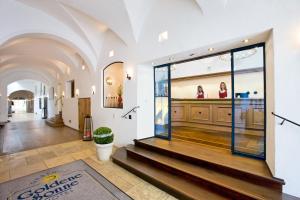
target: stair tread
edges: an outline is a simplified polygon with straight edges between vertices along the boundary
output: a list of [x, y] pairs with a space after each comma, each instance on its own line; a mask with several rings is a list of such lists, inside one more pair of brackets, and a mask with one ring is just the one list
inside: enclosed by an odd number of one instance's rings
[[[222, 148], [214, 147], [201, 144], [194, 144], [190, 142], [184, 141], [177, 142], [176, 140], [168, 141], [155, 138], [148, 138], [150, 139], [139, 140], [135, 142], [140, 143], [146, 145], [151, 146], [157, 149], [162, 149], [173, 153], [182, 155], [184, 156], [193, 158], [222, 166], [238, 171], [245, 173], [254, 175], [283, 185], [284, 181], [273, 177], [270, 173], [264, 161], [259, 160], [255, 160], [248, 158], [237, 156], [233, 156], [230, 151]], [[244, 164], [247, 163], [247, 165]]]
[[226, 174], [210, 169], [192, 164], [175, 158], [170, 157], [151, 151], [138, 147], [131, 145], [127, 147], [127, 151], [137, 154], [164, 165], [183, 172], [192, 176], [206, 181], [239, 193], [257, 199], [282, 199], [282, 193], [278, 192], [266, 187], [251, 183], [241, 179], [226, 175]]
[[228, 199], [207, 189], [197, 185], [195, 183], [188, 180], [183, 177], [176, 175], [170, 173], [156, 168], [144, 162], [128, 157], [127, 156], [126, 148], [123, 147], [118, 149], [112, 157], [113, 161], [120, 162], [128, 167], [137, 171], [145, 176], [150, 177], [161, 184], [166, 186], [179, 193], [189, 197], [191, 199], [208, 200], [206, 199], [223, 200]]

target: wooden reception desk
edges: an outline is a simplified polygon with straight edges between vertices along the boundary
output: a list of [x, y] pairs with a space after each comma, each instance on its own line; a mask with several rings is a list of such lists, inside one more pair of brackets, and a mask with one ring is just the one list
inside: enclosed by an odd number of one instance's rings
[[[211, 130], [220, 131], [231, 132], [232, 122], [232, 103], [231, 99], [172, 99], [171, 109], [172, 115], [172, 126], [179, 126], [199, 128], [207, 129]], [[264, 99], [235, 99], [235, 126], [241, 134], [244, 129], [253, 130], [254, 134], [257, 131], [261, 132], [264, 128]]]

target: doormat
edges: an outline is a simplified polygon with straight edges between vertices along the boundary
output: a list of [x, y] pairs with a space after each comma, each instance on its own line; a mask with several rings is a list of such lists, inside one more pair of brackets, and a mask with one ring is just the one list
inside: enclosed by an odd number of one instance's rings
[[0, 199], [3, 200], [60, 200], [128, 200], [131, 198], [110, 182], [104, 177], [88, 165], [83, 160], [79, 160], [71, 163], [52, 168], [23, 177], [6, 182], [0, 184]]

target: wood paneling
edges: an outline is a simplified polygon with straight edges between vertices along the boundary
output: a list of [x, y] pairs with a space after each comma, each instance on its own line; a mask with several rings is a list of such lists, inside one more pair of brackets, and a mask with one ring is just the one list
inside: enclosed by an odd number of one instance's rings
[[172, 119], [176, 120], [177, 121], [184, 121], [188, 120], [186, 118], [186, 113], [187, 109], [185, 107], [187, 106], [183, 105], [178, 104], [180, 105], [173, 104], [171, 109], [172, 115]]
[[201, 123], [210, 123], [212, 122], [211, 113], [211, 106], [209, 105], [189, 105], [189, 121]]
[[90, 98], [79, 98], [78, 101], [78, 113], [79, 127], [79, 131], [82, 132], [83, 132], [84, 126], [84, 119], [88, 114], [90, 117], [91, 113], [91, 103]]
[[[216, 130], [223, 131], [227, 132], [232, 125], [232, 108], [230, 99], [223, 100], [210, 99], [205, 100], [196, 100], [172, 101], [172, 126], [186, 126], [202, 128], [207, 128], [211, 130]], [[259, 100], [251, 100], [248, 99], [244, 101], [237, 101], [235, 107], [235, 128], [246, 129], [253, 129], [263, 131], [264, 127], [264, 110], [263, 101]], [[250, 133], [252, 131], [246, 131]]]

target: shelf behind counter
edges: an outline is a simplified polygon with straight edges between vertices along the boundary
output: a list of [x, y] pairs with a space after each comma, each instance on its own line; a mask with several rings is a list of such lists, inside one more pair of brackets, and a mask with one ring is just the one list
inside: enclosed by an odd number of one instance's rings
[[[232, 120], [232, 99], [172, 99], [171, 102], [172, 102], [171, 106], [172, 126], [182, 126], [200, 128], [219, 131], [231, 132]], [[238, 132], [242, 133], [244, 129], [250, 130], [254, 130], [254, 135], [260, 135], [264, 128], [264, 99], [235, 99], [235, 127], [239, 130]], [[257, 130], [260, 133], [256, 133]]]

